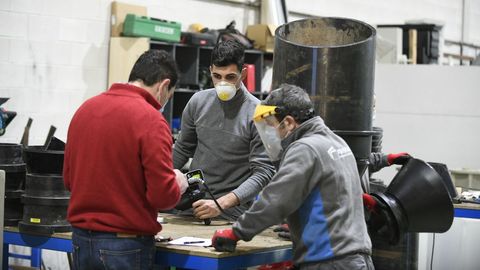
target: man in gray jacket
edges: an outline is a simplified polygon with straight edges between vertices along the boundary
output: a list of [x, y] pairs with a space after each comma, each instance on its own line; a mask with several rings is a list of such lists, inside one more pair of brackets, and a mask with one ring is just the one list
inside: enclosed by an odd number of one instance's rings
[[180, 169], [185, 165], [189, 158], [193, 158], [190, 169], [203, 169], [206, 183], [218, 201], [221, 208], [226, 210], [227, 216], [222, 213], [212, 199], [199, 200], [193, 203], [193, 213], [197, 218], [204, 219], [215, 217], [221, 215], [225, 218], [236, 219], [251, 205], [252, 201], [269, 181], [274, 173], [274, 168], [267, 156], [264, 147], [253, 122], [252, 118], [255, 106], [261, 102], [248, 92], [242, 82], [246, 75], [246, 71], [244, 67], [244, 46], [237, 42], [233, 40], [219, 43], [212, 51], [210, 71], [215, 88], [200, 91], [193, 95], [186, 106], [182, 115], [181, 132], [174, 146], [173, 160], [175, 168]]
[[238, 240], [248, 241], [265, 229], [281, 222], [286, 218], [291, 232], [294, 254], [293, 259], [296, 266], [300, 269], [374, 269], [371, 259], [371, 242], [367, 232], [362, 201], [362, 192], [355, 159], [348, 145], [328, 128], [320, 117], [314, 115], [312, 102], [304, 90], [295, 86], [284, 84], [278, 89], [273, 91], [261, 105], [257, 106], [254, 118], [257, 129], [272, 161], [279, 161], [278, 171], [261, 193], [259, 199], [234, 224], [232, 229], [216, 231], [211, 241], [217, 250], [233, 251]]

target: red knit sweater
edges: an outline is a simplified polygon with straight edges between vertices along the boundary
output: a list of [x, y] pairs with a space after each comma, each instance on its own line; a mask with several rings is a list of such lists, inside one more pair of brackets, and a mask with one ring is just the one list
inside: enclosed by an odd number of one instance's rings
[[90, 230], [110, 232], [120, 232], [150, 235], [155, 234], [161, 230], [161, 226], [156, 220], [158, 210], [173, 208], [180, 199], [180, 191], [173, 172], [172, 155], [172, 138], [167, 122], [159, 111], [161, 106], [150, 93], [141, 88], [127, 84], [114, 84], [109, 90], [88, 100], [77, 110], [70, 124], [65, 152], [63, 176], [66, 188], [72, 192], [68, 210], [68, 220], [73, 226]]

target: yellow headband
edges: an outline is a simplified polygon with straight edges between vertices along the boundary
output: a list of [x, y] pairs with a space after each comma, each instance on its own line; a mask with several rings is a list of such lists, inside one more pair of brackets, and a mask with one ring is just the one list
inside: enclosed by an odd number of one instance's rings
[[260, 104], [258, 105], [257, 105], [255, 110], [253, 120], [255, 121], [259, 121], [264, 118], [268, 116], [276, 114], [275, 108], [276, 110], [277, 106], [262, 105]]

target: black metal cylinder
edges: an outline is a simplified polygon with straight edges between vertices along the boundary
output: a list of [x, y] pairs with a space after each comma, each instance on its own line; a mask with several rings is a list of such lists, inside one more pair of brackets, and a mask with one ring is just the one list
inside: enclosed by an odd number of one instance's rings
[[71, 231], [71, 227], [66, 218], [70, 194], [65, 188], [62, 176], [64, 152], [63, 150], [54, 150], [50, 149], [46, 150], [43, 146], [30, 146], [24, 149], [24, 155], [27, 170], [25, 186], [25, 193], [22, 197], [22, 202], [24, 205], [24, 211], [22, 220], [18, 224], [20, 232], [30, 232], [48, 234], [52, 234], [56, 232], [64, 232]]
[[22, 145], [18, 144], [10, 143], [0, 143], [0, 164], [19, 164], [24, 163], [23, 159], [22, 158]]
[[4, 200], [5, 204], [4, 215], [4, 222], [5, 226], [17, 226], [18, 222], [22, 219], [23, 213], [23, 206], [21, 202], [21, 197], [24, 192], [24, 188], [26, 171], [26, 167], [22, 157], [22, 145], [10, 143], [0, 143], [0, 170], [5, 170], [5, 196]]
[[65, 189], [63, 178], [61, 175], [45, 174], [27, 174], [26, 179], [25, 196], [36, 197], [56, 198], [57, 197], [70, 197], [70, 192]]
[[45, 150], [43, 146], [29, 146], [25, 148], [23, 153], [27, 168], [27, 173], [52, 174], [57, 174], [61, 175], [63, 171], [63, 167], [64, 151], [56, 150]]
[[23, 220], [19, 222], [19, 229], [23, 231], [43, 233], [51, 234], [55, 232], [66, 232], [71, 230], [70, 225], [66, 219], [67, 211], [70, 195], [70, 193], [65, 189], [63, 179], [61, 175], [45, 174], [27, 174], [25, 189], [25, 193], [22, 197], [22, 201], [24, 206]]
[[275, 35], [275, 44], [272, 89], [279, 87], [283, 82], [299, 86], [306, 90], [314, 103], [316, 113], [323, 118], [327, 126], [344, 139], [353, 151], [361, 173], [368, 165], [367, 161], [371, 151], [372, 120], [374, 76], [375, 42], [376, 31], [373, 27], [360, 21], [342, 18], [325, 18], [312, 18], [291, 22], [277, 28]]

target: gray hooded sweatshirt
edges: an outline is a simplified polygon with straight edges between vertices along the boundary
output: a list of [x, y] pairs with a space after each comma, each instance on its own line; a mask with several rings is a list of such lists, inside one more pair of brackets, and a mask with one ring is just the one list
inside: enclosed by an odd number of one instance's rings
[[354, 156], [346, 143], [326, 126], [321, 118], [317, 116], [303, 123], [282, 141], [283, 151], [278, 171], [267, 186], [262, 191], [258, 200], [237, 221], [233, 226], [234, 233], [245, 241], [251, 240], [256, 234], [273, 225], [280, 223], [286, 218], [290, 229], [294, 252], [294, 261], [297, 265], [317, 263], [347, 255], [359, 253], [360, 254], [371, 255], [371, 243], [365, 222], [360, 181]]
[[211, 89], [200, 91], [194, 94], [186, 106], [182, 115], [181, 132], [174, 146], [173, 157], [174, 167], [178, 169], [183, 167], [189, 158], [193, 158], [190, 169], [202, 169], [207, 184], [216, 198], [220, 197], [230, 192], [234, 193], [240, 200], [240, 205], [226, 211], [236, 218], [249, 208], [253, 200], [274, 175], [274, 168], [267, 155], [253, 121], [253, 116], [256, 106], [260, 101], [248, 92], [243, 85], [230, 101], [222, 101], [218, 99], [215, 89]]

